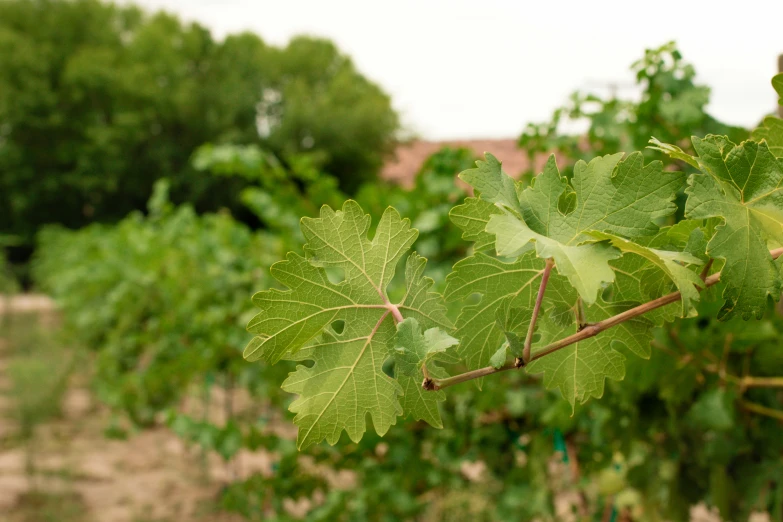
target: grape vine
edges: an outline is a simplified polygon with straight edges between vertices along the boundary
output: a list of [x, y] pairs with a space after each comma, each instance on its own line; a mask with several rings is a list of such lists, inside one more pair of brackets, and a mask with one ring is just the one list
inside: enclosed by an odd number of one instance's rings
[[[782, 285], [780, 259], [783, 252], [783, 159], [778, 157], [777, 122], [768, 118], [754, 140], [733, 144], [728, 137], [711, 135], [692, 139], [695, 156], [652, 138], [650, 147], [696, 170], [690, 176], [663, 168], [661, 161], [646, 162], [641, 153], [607, 155], [576, 163], [570, 180], [559, 172], [554, 154], [529, 187], [505, 174], [499, 160], [490, 154], [459, 176], [474, 189], [474, 195], [451, 210], [452, 221], [473, 244], [473, 254], [457, 262], [446, 279], [443, 295], [434, 291], [434, 281], [424, 276], [426, 260], [410, 250], [419, 233], [393, 208], [386, 209], [370, 240], [371, 219], [355, 201], [347, 201], [338, 212], [325, 205], [317, 219], [303, 218], [300, 226], [306, 241], [304, 257], [293, 253], [272, 267], [272, 276], [288, 289], [260, 291], [253, 300], [261, 310], [247, 327], [255, 336], [245, 351], [245, 358], [274, 364], [281, 360], [312, 361], [312, 365], [299, 365], [283, 384], [283, 390], [299, 395], [290, 408], [296, 415], [299, 449], [325, 440], [335, 445], [344, 430], [356, 442], [364, 435], [368, 413], [378, 434], [384, 435], [401, 415], [442, 427], [437, 404], [444, 400], [443, 389], [474, 379], [480, 388], [484, 377], [515, 368], [542, 375], [545, 387], [559, 390], [572, 407], [603, 395], [606, 379], [623, 380], [627, 355], [649, 358], [654, 328], [679, 317], [694, 317], [704, 289], [718, 285], [723, 299], [718, 320], [761, 318], [770, 301], [778, 299]], [[398, 263], [406, 257], [402, 298], [392, 299]], [[676, 198], [683, 190], [686, 196], [683, 221], [675, 222]], [[463, 302], [456, 320], [449, 319], [445, 302]]]

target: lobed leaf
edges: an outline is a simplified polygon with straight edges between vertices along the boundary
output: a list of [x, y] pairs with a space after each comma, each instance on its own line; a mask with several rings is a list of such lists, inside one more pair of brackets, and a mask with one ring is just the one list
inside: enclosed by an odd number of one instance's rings
[[664, 172], [660, 161], [644, 165], [642, 154], [635, 152], [623, 161], [621, 153], [592, 159], [589, 164], [581, 161], [575, 165], [572, 184], [560, 175], [553, 157], [549, 159], [541, 175], [513, 201], [509, 184], [498, 181], [508, 178], [496, 163], [488, 162], [466, 179], [485, 189], [492, 188], [489, 201], [502, 208], [503, 214], [490, 215], [486, 231], [495, 235], [498, 255], [518, 257], [532, 241], [540, 258], [554, 258], [559, 275], [566, 276], [587, 304], [594, 303], [601, 289], [615, 279], [610, 262], [622, 254], [607, 243], [596, 243], [592, 231], [608, 232], [624, 238], [634, 238], [653, 235], [659, 230], [654, 220], [672, 213], [676, 207], [673, 200], [683, 181], [682, 173]]
[[490, 218], [494, 214], [500, 214], [501, 210], [491, 203], [479, 198], [466, 198], [464, 203], [456, 206], [451, 209], [449, 216], [452, 222], [458, 227], [463, 230], [462, 238], [468, 241], [474, 241], [473, 247], [475, 251], [482, 251], [494, 248], [495, 243], [495, 239], [493, 235], [486, 231], [486, 226]]
[[450, 360], [445, 351], [460, 342], [439, 328], [430, 328], [423, 332], [417, 320], [411, 317], [398, 324], [394, 350], [395, 376], [403, 388], [404, 394], [401, 402], [406, 415], [418, 420], [424, 420], [434, 427], [441, 428], [442, 424], [437, 404], [445, 400], [445, 393], [441, 391], [427, 391], [422, 386], [424, 375], [422, 367], [426, 365], [430, 377], [443, 378], [448, 376], [445, 370], [433, 363], [437, 360]]
[[[701, 172], [690, 177], [687, 192], [686, 216], [694, 219], [721, 218], [723, 221], [707, 245], [707, 254], [712, 257], [725, 260], [720, 281], [726, 284], [723, 295], [725, 302], [717, 317], [723, 321], [738, 315], [746, 320], [752, 317], [761, 318], [770, 297], [778, 300], [782, 283], [779, 268], [769, 253], [769, 249], [783, 244], [783, 161], [772, 154], [767, 144], [747, 141], [735, 146], [727, 137], [711, 136], [701, 139], [693, 137], [693, 144], [698, 156], [690, 158], [697, 164]], [[670, 144], [664, 151], [675, 150]]]
[[[644, 258], [661, 271], [673, 282], [681, 294], [681, 317], [693, 317], [697, 315], [695, 304], [699, 299], [699, 289], [704, 287], [704, 283], [696, 273], [684, 266], [686, 264], [702, 265], [703, 261], [686, 252], [679, 252], [649, 248], [630, 241], [613, 234], [593, 231], [589, 234], [600, 240], [607, 240], [615, 247], [623, 252], [636, 254]], [[661, 281], [661, 277], [656, 274], [656, 280]]]
[[[273, 364], [281, 359], [311, 360], [315, 363], [310, 367], [299, 365], [283, 384], [283, 390], [300, 395], [289, 408], [296, 414], [294, 421], [299, 427], [297, 446], [303, 448], [324, 440], [334, 445], [344, 429], [352, 440], [358, 441], [366, 430], [366, 415], [370, 415], [376, 431], [383, 436], [399, 415], [409, 414], [439, 424], [432, 414], [422, 413], [418, 390], [413, 390], [404, 374], [397, 380], [383, 373], [383, 363], [393, 355], [397, 319], [414, 321], [426, 328], [451, 328], [440, 295], [432, 291], [432, 280], [423, 276], [426, 260], [414, 253], [410, 254], [405, 265], [406, 293], [398, 304], [390, 304], [387, 292], [398, 262], [408, 251], [417, 237], [417, 231], [391, 207], [384, 212], [372, 240], [368, 238], [370, 219], [354, 201], [348, 201], [339, 212], [323, 206], [318, 219], [302, 219], [302, 231], [308, 242], [305, 247], [307, 259], [290, 252], [286, 260], [272, 266], [272, 275], [288, 289], [261, 291], [254, 296], [254, 303], [262, 309], [249, 323], [248, 330], [257, 335], [244, 350], [247, 360], [262, 359]], [[343, 281], [334, 284], [327, 275], [326, 268], [341, 268], [346, 276]], [[339, 321], [344, 324], [339, 334], [332, 325]], [[447, 341], [438, 337], [439, 346]]]
[[[455, 336], [461, 340], [456, 351], [469, 369], [477, 369], [488, 365], [505, 341], [506, 325], [498, 322], [498, 312], [504, 309], [533, 309], [545, 262], [535, 256], [534, 252], [528, 251], [513, 263], [507, 263], [480, 252], [455, 264], [453, 272], [447, 277], [445, 295], [447, 301], [466, 300], [474, 294], [481, 294], [481, 300], [476, 304], [469, 304], [463, 307], [457, 321]], [[577, 296], [566, 279], [552, 273], [547, 290], [547, 306], [551, 307], [559, 302], [571, 307]]]
[[422, 372], [422, 366], [435, 360], [446, 352], [448, 348], [457, 345], [459, 341], [438, 328], [430, 328], [422, 333], [420, 325], [415, 318], [408, 318], [397, 325], [397, 333], [395, 343], [394, 359], [396, 364], [396, 371], [400, 374], [412, 377], [418, 377]]
[[[625, 374], [624, 356], [619, 350], [623, 348], [645, 359], [649, 358], [653, 324], [645, 318], [639, 317], [620, 324], [593, 337], [573, 344], [533, 361], [526, 367], [528, 372], [532, 374], [544, 373], [544, 385], [548, 388], [558, 388], [566, 400], [574, 407], [577, 402], [583, 404], [591, 397], [599, 398], [603, 396], [605, 379], [622, 380]], [[610, 317], [638, 303], [607, 303], [600, 299], [585, 311], [589, 322], [596, 322]], [[545, 318], [541, 326], [542, 343], [550, 343], [574, 333], [571, 328], [558, 325]]]
[[[783, 157], [783, 119], [773, 116], [766, 116], [759, 127], [752, 132], [752, 138], [757, 141], [765, 140], [769, 148], [771, 153], [777, 157]], [[772, 78], [772, 84], [777, 93], [780, 98], [778, 103], [783, 106], [783, 73], [777, 75]]]

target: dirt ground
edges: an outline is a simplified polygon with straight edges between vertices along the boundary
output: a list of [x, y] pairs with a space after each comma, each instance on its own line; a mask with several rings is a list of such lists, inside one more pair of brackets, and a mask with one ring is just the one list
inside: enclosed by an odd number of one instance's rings
[[[162, 522], [171, 520], [232, 521], [237, 519], [213, 510], [214, 501], [228, 479], [229, 469], [214, 455], [205, 460], [199, 449], [186, 447], [181, 439], [164, 427], [129, 434], [126, 440], [108, 439], [104, 432], [109, 424], [109, 412], [96, 401], [86, 386], [87, 376], [78, 372], [72, 375], [62, 401], [62, 413], [38, 427], [33, 447], [36, 471], [34, 481], [26, 473], [26, 445], [20, 438], [8, 368], [9, 363], [19, 346], [13, 346], [8, 324], [13, 320], [7, 313], [5, 319], [0, 311], [0, 521], [19, 522], [47, 521], [70, 522]], [[271, 473], [272, 457], [263, 453], [240, 453], [237, 467], [242, 476], [257, 471]], [[19, 301], [25, 314], [36, 314], [42, 328], [49, 328], [57, 320], [45, 299], [28, 298]]]

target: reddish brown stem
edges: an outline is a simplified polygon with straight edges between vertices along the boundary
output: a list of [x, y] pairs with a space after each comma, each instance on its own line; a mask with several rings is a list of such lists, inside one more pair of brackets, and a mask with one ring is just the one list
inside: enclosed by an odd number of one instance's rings
[[423, 387], [427, 387], [426, 383], [431, 381], [432, 380], [429, 374], [429, 372], [426, 365], [426, 361], [422, 363], [422, 368], [421, 366], [423, 376], [424, 378], [424, 382]]
[[514, 364], [518, 367], [523, 366], [529, 362], [532, 343], [532, 339], [536, 324], [540, 311], [546, 289], [554, 263], [553, 258], [547, 258], [539, 288], [530, 323], [525, 340], [523, 350], [522, 361], [516, 360]]
[[711, 257], [705, 265], [700, 275], [700, 279], [704, 280], [708, 277], [709, 273], [710, 270], [713, 264], [713, 260]]

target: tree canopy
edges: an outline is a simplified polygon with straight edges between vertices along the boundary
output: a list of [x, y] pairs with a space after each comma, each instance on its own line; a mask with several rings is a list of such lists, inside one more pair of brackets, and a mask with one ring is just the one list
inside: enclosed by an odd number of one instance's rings
[[106, 4], [93, 0], [13, 0], [0, 2], [0, 209], [0, 230], [17, 235], [28, 245], [40, 224], [56, 222], [75, 228], [92, 221], [115, 221], [134, 209], [143, 209], [157, 178], [169, 177], [174, 201], [191, 201], [199, 211], [222, 207], [239, 208], [238, 195], [246, 181], [219, 179], [191, 168], [192, 152], [203, 143], [258, 143], [287, 161], [305, 153], [321, 169], [334, 174], [348, 193], [377, 173], [391, 147], [399, 124], [388, 95], [366, 78], [334, 44], [326, 40], [299, 36], [282, 49], [268, 45], [258, 36], [247, 32], [218, 40], [204, 27], [162, 12], [151, 14], [134, 7]]

